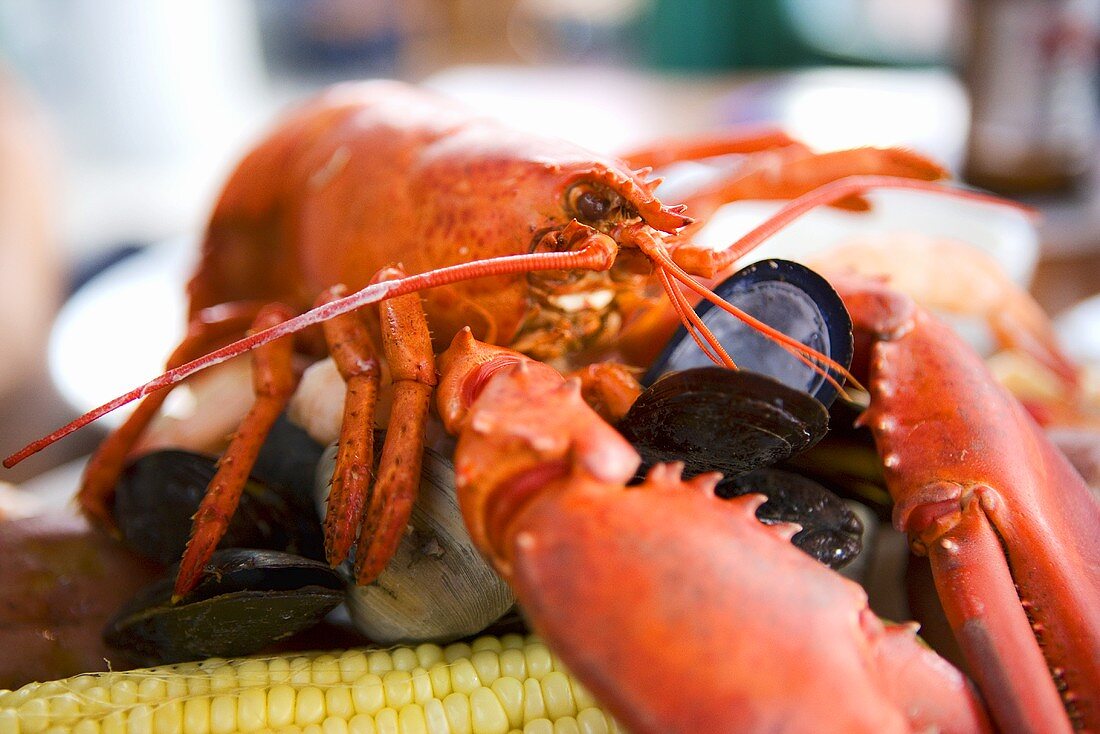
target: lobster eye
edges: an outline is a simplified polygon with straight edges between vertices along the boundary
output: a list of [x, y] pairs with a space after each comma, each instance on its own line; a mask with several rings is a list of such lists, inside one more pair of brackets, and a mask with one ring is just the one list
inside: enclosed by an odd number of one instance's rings
[[595, 189], [581, 185], [573, 188], [569, 193], [568, 201], [570, 209], [575, 213], [575, 217], [580, 221], [587, 224], [593, 224], [605, 219], [611, 210], [613, 205], [609, 198]]

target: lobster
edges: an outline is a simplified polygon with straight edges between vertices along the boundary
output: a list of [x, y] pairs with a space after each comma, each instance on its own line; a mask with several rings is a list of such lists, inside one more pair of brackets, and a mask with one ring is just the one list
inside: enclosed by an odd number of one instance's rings
[[[624, 666], [604, 645], [591, 660], [578, 653], [580, 623], [553, 600], [564, 584], [547, 566], [574, 561], [593, 571], [611, 557], [593, 558], [602, 523], [614, 521], [593, 498], [621, 485], [636, 457], [575, 396], [576, 388], [551, 368], [574, 369], [613, 358], [642, 365], [679, 321], [714, 360], [731, 367], [735, 363], [692, 310], [692, 301], [704, 298], [748, 321], [835, 381], [848, 374], [843, 366], [741, 313], [714, 295], [705, 284], [787, 222], [819, 204], [866, 208], [861, 195], [877, 186], [922, 189], [983, 200], [989, 197], [942, 186], [943, 170], [912, 153], [866, 149], [818, 156], [778, 132], [666, 144], [617, 159], [518, 133], [401, 84], [376, 82], [335, 87], [297, 112], [239, 164], [213, 212], [198, 269], [189, 284], [190, 324], [164, 375], [88, 413], [5, 460], [6, 467], [128, 401], [145, 398], [90, 459], [78, 498], [85, 512], [109, 526], [111, 492], [122, 466], [172, 386], [205, 368], [252, 349], [255, 401], [230, 443], [196, 518], [176, 584], [177, 596], [190, 588], [229, 520], [259, 445], [297, 384], [296, 351], [314, 358], [331, 353], [347, 385], [345, 418], [326, 521], [326, 554], [333, 565], [345, 560], [358, 533], [357, 575], [366, 584], [383, 568], [408, 520], [432, 391], [441, 380], [439, 411], [460, 435], [457, 463], [471, 535], [517, 589], [534, 624], [584, 680], [636, 731], [693, 730], [695, 702], [670, 701], [654, 666]], [[648, 598], [684, 598], [672, 586], [691, 588], [693, 612], [722, 627], [713, 639], [701, 634], [692, 644], [733, 645], [742, 619], [731, 624], [724, 606], [738, 590], [685, 582], [684, 568], [748, 532], [758, 554], [788, 564], [782, 529], [765, 531], [746, 521], [756, 500], [744, 500], [712, 513], [713, 477], [682, 482], [674, 467], [659, 467], [640, 488], [617, 493], [631, 501], [629, 533], [664, 554]], [[833, 620], [818, 631], [831, 639], [815, 650], [815, 663], [835, 658], [878, 703], [875, 714], [852, 720], [860, 728], [920, 726], [898, 712], [945, 707], [980, 729], [985, 716], [956, 672], [912, 644], [912, 633], [878, 623], [853, 587], [830, 578], [817, 602]], [[793, 198], [775, 217], [723, 251], [692, 244], [693, 215], [745, 196]], [[675, 207], [657, 199], [649, 170], [630, 167], [727, 153], [747, 153], [743, 167]], [[813, 673], [792, 668], [756, 696], [730, 688], [714, 699], [729, 711], [755, 710], [754, 726], [780, 721], [763, 712], [780, 695], [805, 689], [808, 701], [836, 703], [836, 695], [808, 684]], [[629, 624], [635, 639], [663, 639], [673, 605], [642, 614], [635, 600], [613, 600], [614, 583], [603, 587], [584, 615]], [[377, 480], [370, 485], [371, 426], [383, 362], [392, 374], [393, 406]], [[884, 681], [907, 660], [944, 696], [919, 702]], [[444, 356], [438, 375], [432, 354], [452, 341], [470, 353], [479, 341], [518, 351], [471, 361]], [[1078, 698], [1094, 679], [1058, 663], [1056, 676]], [[988, 674], [994, 717], [1005, 728], [1020, 721], [994, 701], [1003, 672]], [[615, 395], [617, 373], [610, 369], [590, 379]], [[1091, 727], [1093, 706], [1078, 699], [1071, 714]], [[1090, 570], [1088, 557], [1074, 555], [1068, 573], [1085, 576]], [[526, 553], [542, 539], [553, 548], [529, 564]], [[364, 321], [353, 312], [376, 303], [379, 318]], [[950, 512], [936, 494], [936, 529]], [[664, 522], [669, 516], [693, 523], [690, 533]], [[934, 467], [939, 457], [927, 451], [913, 463]], [[1015, 629], [988, 635], [996, 650]], [[791, 633], [778, 625], [755, 644]], [[620, 548], [618, 562], [632, 569], [639, 564]], [[1033, 716], [1065, 721], [1047, 706]], [[764, 599], [750, 616], [769, 619]], [[1041, 472], [1035, 482], [1071, 481]], [[564, 516], [575, 519], [578, 527], [562, 534]], [[729, 665], [730, 680], [743, 680], [746, 672]], [[918, 506], [905, 517], [929, 518]], [[714, 580], [731, 569], [715, 565]], [[676, 665], [674, 649], [661, 662]], [[535, 398], [550, 388], [549, 404]], [[980, 664], [992, 656], [979, 646]]]

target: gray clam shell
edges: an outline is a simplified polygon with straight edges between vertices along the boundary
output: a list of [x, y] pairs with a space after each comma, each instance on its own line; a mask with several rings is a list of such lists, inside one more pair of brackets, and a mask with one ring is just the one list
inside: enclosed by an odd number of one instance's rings
[[[498, 619], [514, 605], [514, 596], [506, 584], [487, 564], [469, 538], [456, 499], [452, 463], [430, 448], [425, 450], [419, 497], [413, 509], [410, 523], [393, 559], [375, 582], [366, 586], [356, 586], [352, 579], [350, 561], [339, 569], [348, 581], [347, 606], [355, 627], [376, 643], [384, 645], [429, 642], [443, 643], [478, 633]], [[318, 467], [317, 494], [320, 512], [324, 514], [335, 458], [336, 446], [329, 446]]]

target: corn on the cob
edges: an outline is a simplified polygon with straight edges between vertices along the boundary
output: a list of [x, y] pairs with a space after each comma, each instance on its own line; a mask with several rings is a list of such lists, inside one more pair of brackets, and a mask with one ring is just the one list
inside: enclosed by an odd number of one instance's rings
[[415, 733], [492, 734], [592, 734], [618, 731], [614, 721], [600, 710], [588, 692], [565, 672], [559, 660], [537, 638], [508, 635], [443, 646], [433, 645], [231, 660], [218, 659], [132, 671], [88, 674], [60, 681], [29, 684], [17, 690], [0, 692], [0, 734], [88, 734], [129, 733], [228, 734], [232, 732], [315, 732], [319, 734], [411, 734]]

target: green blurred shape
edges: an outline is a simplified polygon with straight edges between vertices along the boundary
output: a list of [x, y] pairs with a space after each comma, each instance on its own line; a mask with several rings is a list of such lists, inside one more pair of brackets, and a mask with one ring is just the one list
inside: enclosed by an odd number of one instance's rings
[[676, 70], [710, 70], [757, 68], [778, 68], [807, 65], [820, 62], [823, 58], [803, 42], [795, 31], [783, 0], [654, 0], [652, 7], [642, 20], [641, 35], [647, 62], [655, 67]]

